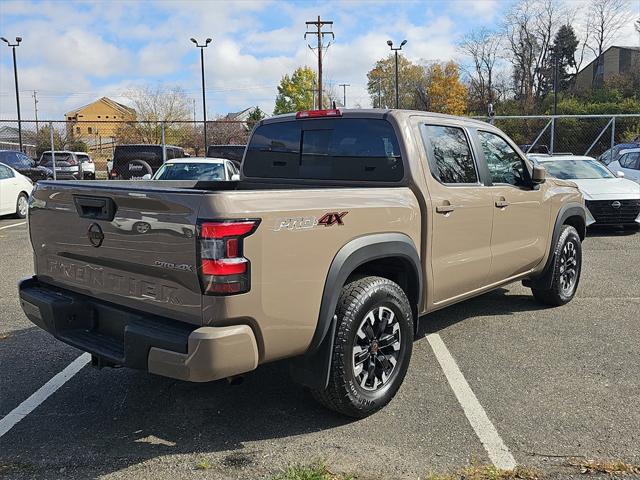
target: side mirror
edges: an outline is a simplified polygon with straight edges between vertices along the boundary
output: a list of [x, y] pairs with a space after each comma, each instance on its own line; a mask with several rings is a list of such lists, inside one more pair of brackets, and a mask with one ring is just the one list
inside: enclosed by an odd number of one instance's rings
[[534, 165], [533, 168], [532, 178], [532, 182], [536, 185], [543, 184], [546, 180], [546, 171], [544, 167], [540, 165]]
[[143, 175], [142, 180], [150, 180], [151, 178], [151, 174], [146, 173], [148, 174]]
[[615, 176], [619, 178], [623, 178], [625, 177], [625, 173], [622, 171], [616, 171], [615, 175], [617, 175]]
[[231, 177], [231, 181], [239, 181], [240, 179], [240, 175], [238, 174], [233, 174]]

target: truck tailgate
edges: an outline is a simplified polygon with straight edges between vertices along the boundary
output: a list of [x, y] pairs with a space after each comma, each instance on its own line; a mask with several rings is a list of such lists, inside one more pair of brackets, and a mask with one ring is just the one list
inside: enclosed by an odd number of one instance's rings
[[39, 280], [113, 303], [198, 325], [202, 322], [201, 290], [196, 267], [196, 222], [203, 191], [173, 188], [135, 188], [130, 182], [40, 182], [34, 191], [29, 216], [29, 224], [36, 274]]

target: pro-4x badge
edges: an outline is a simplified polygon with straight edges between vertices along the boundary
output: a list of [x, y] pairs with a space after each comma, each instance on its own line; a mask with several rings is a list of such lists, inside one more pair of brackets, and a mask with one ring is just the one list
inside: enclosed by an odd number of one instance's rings
[[348, 210], [343, 212], [332, 212], [324, 214], [319, 220], [317, 217], [296, 217], [278, 218], [272, 228], [273, 231], [295, 231], [312, 229], [319, 226], [330, 227], [334, 225], [344, 226], [343, 218], [348, 214]]
[[347, 211], [338, 213], [336, 212], [326, 214], [318, 220], [318, 225], [322, 225], [328, 227], [335, 225], [344, 225], [343, 220], [342, 220], [348, 213]]

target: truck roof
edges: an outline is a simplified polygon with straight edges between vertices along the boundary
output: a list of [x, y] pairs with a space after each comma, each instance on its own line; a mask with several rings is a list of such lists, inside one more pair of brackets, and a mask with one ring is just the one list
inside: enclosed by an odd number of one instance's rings
[[[445, 119], [480, 126], [491, 126], [486, 122], [466, 117], [416, 110], [392, 109], [345, 109], [339, 108], [342, 118], [385, 118], [390, 116], [400, 119], [414, 116], [418, 116], [436, 119]], [[296, 118], [296, 112], [273, 116], [260, 122], [266, 124], [292, 120]]]

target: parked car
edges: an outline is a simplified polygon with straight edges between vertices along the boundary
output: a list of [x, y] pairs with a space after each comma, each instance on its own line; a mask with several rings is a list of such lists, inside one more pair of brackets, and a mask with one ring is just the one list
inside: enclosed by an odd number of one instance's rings
[[179, 180], [224, 181], [239, 180], [239, 170], [236, 164], [231, 160], [219, 158], [193, 157], [194, 158], [176, 159], [165, 162], [156, 172], [153, 176], [147, 175], [142, 179], [161, 180]]
[[597, 159], [603, 164], [608, 165], [612, 162], [618, 160], [622, 150], [640, 148], [640, 143], [636, 142], [631, 142], [627, 143], [618, 144], [602, 153]]
[[53, 155], [51, 151], [44, 151], [40, 158], [39, 165], [43, 166], [52, 170], [54, 169], [53, 162], [55, 156], [55, 176], [57, 180], [78, 180], [83, 179], [82, 165], [76, 153], [71, 151], [55, 151]]
[[186, 157], [184, 150], [180, 147], [168, 145], [164, 146], [160, 145], [138, 144], [132, 145], [117, 145], [114, 150], [110, 179], [121, 179], [125, 180], [134, 179], [142, 179], [145, 174], [153, 175], [164, 162], [176, 158], [182, 158]]
[[609, 164], [610, 171], [622, 171], [627, 179], [640, 183], [640, 148], [634, 148], [632, 149], [626, 149], [621, 151], [617, 160]]
[[[60, 340], [92, 354], [94, 366], [128, 366], [187, 381], [202, 382], [240, 375], [268, 362], [289, 358], [294, 379], [307, 386], [321, 403], [347, 416], [362, 417], [377, 411], [392, 399], [404, 379], [421, 315], [522, 279], [541, 303], [563, 305], [574, 297], [581, 273], [581, 241], [585, 235], [586, 214], [582, 195], [573, 183], [545, 178], [545, 169], [531, 164], [504, 132], [486, 123], [467, 118], [400, 110], [320, 110], [274, 117], [258, 122], [249, 141], [239, 182], [214, 182], [206, 188], [197, 181], [162, 182], [38, 182], [28, 221], [36, 275], [19, 283], [20, 302], [28, 319]], [[112, 223], [117, 214], [121, 222], [148, 217], [173, 224], [174, 231], [147, 229], [124, 234]], [[182, 229], [194, 234], [177, 234]]]
[[75, 152], [76, 156], [79, 161], [81, 165], [83, 177], [85, 179], [91, 179], [91, 180], [95, 179], [95, 174], [96, 170], [94, 161], [89, 155], [88, 153], [82, 152]]
[[0, 150], [0, 162], [11, 167], [34, 182], [43, 179], [53, 179], [53, 171], [50, 169], [40, 165], [34, 160], [22, 152], [9, 150]]
[[586, 201], [588, 225], [619, 225], [637, 228], [640, 224], [640, 185], [625, 178], [618, 178], [611, 170], [611, 165], [607, 168], [592, 157], [582, 156], [545, 156], [533, 155], [529, 156], [538, 164], [544, 166], [550, 176], [564, 180], [570, 180], [579, 187]]
[[246, 147], [246, 145], [208, 145], [206, 156], [210, 158], [219, 158], [228, 159], [234, 161], [239, 166], [242, 161]]
[[20, 173], [15, 169], [5, 164], [0, 163], [0, 216], [9, 214], [14, 215], [19, 218], [26, 218], [28, 211], [28, 200], [33, 188], [33, 182], [28, 178]]

